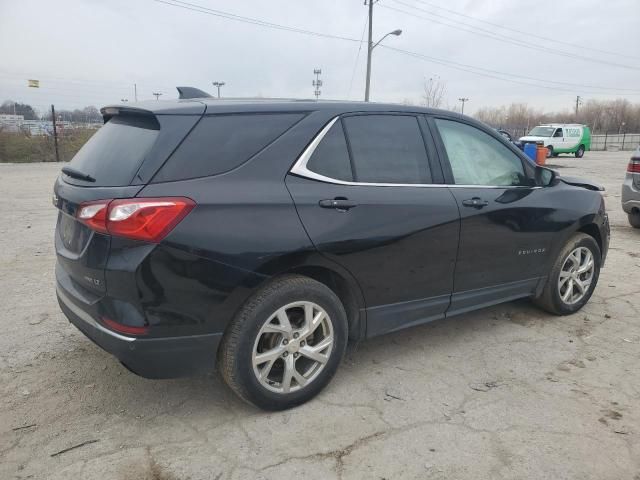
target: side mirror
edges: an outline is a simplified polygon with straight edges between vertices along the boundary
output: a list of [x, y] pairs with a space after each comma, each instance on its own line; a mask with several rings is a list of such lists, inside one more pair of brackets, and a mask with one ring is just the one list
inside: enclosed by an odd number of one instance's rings
[[540, 166], [536, 166], [535, 173], [535, 179], [538, 186], [546, 187], [552, 185], [558, 174], [555, 171], [545, 167]]

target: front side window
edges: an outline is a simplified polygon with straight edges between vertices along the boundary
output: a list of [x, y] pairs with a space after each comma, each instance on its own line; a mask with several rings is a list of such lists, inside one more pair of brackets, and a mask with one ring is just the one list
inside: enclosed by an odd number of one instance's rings
[[354, 180], [358, 182], [373, 183], [418, 184], [428, 184], [432, 181], [424, 142], [418, 121], [416, 117], [407, 115], [394, 115], [374, 114], [344, 117], [343, 121], [351, 152], [352, 163]]
[[562, 128], [558, 128], [554, 134], [555, 139], [556, 138], [560, 137], [561, 138], [563, 137], [563, 133]]
[[461, 185], [508, 186], [523, 186], [529, 184], [521, 159], [498, 140], [477, 128], [456, 121], [437, 119], [435, 121], [446, 151], [452, 171], [455, 183]]

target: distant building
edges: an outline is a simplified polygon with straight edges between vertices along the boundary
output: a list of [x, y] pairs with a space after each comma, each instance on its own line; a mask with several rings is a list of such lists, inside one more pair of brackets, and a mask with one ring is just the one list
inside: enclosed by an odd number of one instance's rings
[[3, 130], [13, 132], [18, 132], [20, 129], [24, 121], [24, 115], [0, 114], [0, 128]]
[[51, 121], [39, 120], [24, 120], [21, 126], [21, 130], [28, 133], [33, 136], [40, 135], [51, 135], [53, 132], [53, 125]]

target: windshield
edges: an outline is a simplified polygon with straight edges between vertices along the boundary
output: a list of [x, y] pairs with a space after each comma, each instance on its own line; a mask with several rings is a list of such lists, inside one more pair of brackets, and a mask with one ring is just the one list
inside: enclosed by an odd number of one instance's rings
[[555, 129], [554, 127], [537, 126], [530, 131], [528, 135], [530, 136], [551, 137]]

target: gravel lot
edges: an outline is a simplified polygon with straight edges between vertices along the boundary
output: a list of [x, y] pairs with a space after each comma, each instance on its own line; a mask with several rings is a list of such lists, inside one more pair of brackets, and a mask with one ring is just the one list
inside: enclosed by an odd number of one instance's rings
[[55, 297], [53, 236], [56, 214], [49, 201], [59, 164], [0, 164], [0, 288], [2, 292], [0, 314], [0, 478], [94, 479], [238, 479], [251, 478], [360, 479], [430, 478], [437, 479], [640, 479], [640, 231], [630, 228], [620, 206], [620, 187], [630, 152], [590, 152], [582, 159], [563, 157], [552, 161], [565, 174], [588, 177], [605, 184], [613, 234], [609, 256], [592, 301], [577, 315], [559, 318], [541, 312], [523, 300], [397, 333], [352, 346], [334, 381], [317, 399], [301, 407], [283, 413], [265, 413], [245, 405], [228, 390], [216, 374], [176, 380], [154, 381], [136, 377], [78, 332], [59, 311]]

